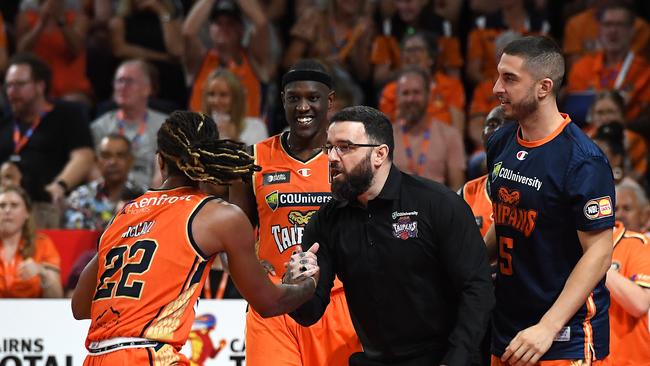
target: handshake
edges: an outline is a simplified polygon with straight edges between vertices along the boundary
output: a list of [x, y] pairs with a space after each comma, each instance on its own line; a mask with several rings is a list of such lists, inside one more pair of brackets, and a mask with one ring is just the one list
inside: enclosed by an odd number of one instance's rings
[[316, 252], [319, 250], [319, 243], [314, 243], [308, 250], [307, 252], [303, 252], [301, 246], [297, 245], [290, 258], [289, 262], [285, 263], [285, 273], [282, 279], [282, 284], [297, 284], [307, 280], [312, 280], [314, 284], [314, 288], [316, 288], [320, 274], [320, 269], [317, 262]]

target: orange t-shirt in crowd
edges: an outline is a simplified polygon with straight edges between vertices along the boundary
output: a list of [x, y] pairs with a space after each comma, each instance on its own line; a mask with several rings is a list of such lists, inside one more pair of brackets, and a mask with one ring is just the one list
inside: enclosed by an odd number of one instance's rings
[[241, 56], [241, 63], [239, 64], [232, 60], [227, 64], [223, 66], [218, 53], [211, 48], [206, 54], [203, 60], [199, 71], [194, 79], [190, 101], [190, 110], [197, 112], [202, 112], [202, 101], [205, 82], [210, 74], [215, 70], [219, 68], [226, 68], [238, 77], [243, 88], [246, 98], [246, 116], [253, 117], [259, 117], [261, 108], [261, 84], [252, 67], [248, 59], [247, 55], [243, 52]]
[[[392, 70], [398, 70], [401, 65], [401, 61], [399, 41], [393, 35], [380, 35], [375, 37], [371, 50], [371, 54], [370, 58], [373, 65], [381, 65], [390, 64]], [[436, 62], [439, 69], [448, 68], [461, 68], [464, 62], [460, 50], [460, 43], [457, 37], [453, 36], [440, 36], [438, 39], [438, 56]]]
[[[567, 90], [569, 93], [591, 91], [596, 92], [604, 90], [614, 89], [615, 82], [624, 62], [622, 61], [615, 65], [608, 67], [604, 64], [604, 55], [602, 51], [583, 56], [573, 66], [568, 76]], [[633, 119], [637, 117], [641, 111], [647, 106], [650, 101], [650, 64], [643, 58], [638, 55], [634, 55], [627, 73], [619, 90], [626, 100], [627, 110], [625, 116], [629, 119]]]
[[[65, 94], [75, 92], [90, 95], [92, 92], [90, 83], [86, 76], [86, 53], [85, 49], [80, 50], [78, 54], [73, 58], [70, 57], [70, 50], [67, 44], [62, 30], [58, 28], [50, 30], [44, 30], [38, 38], [33, 48], [33, 52], [47, 63], [50, 67], [52, 71], [52, 78], [50, 94], [55, 97], [59, 97]], [[31, 28], [35, 27], [40, 15], [37, 11], [28, 10], [26, 13], [27, 22]], [[75, 11], [65, 11], [65, 22], [71, 25], [75, 23], [77, 15]]]
[[[207, 257], [195, 243], [192, 233], [192, 225], [195, 215], [204, 204], [215, 198], [207, 195], [192, 187], [180, 187], [168, 190], [150, 190], [124, 207], [101, 236], [98, 245], [98, 285], [91, 307], [91, 323], [86, 341], [87, 348], [94, 342], [119, 337], [137, 337], [165, 343], [178, 350], [185, 344], [195, 317], [194, 307], [202, 289], [215, 256]], [[179, 354], [175, 356], [179, 361], [185, 357]]]
[[[441, 72], [436, 72], [430, 90], [430, 97], [427, 110], [427, 118], [434, 119], [449, 125], [453, 124], [450, 110], [450, 106], [463, 111], [465, 106], [465, 95], [463, 85], [457, 78], [445, 75]], [[397, 82], [393, 81], [385, 85], [380, 97], [379, 109], [388, 116], [390, 120], [394, 122], [397, 117]]]
[[489, 196], [487, 188], [487, 181], [488, 175], [484, 175], [466, 183], [460, 190], [459, 193], [470, 207], [474, 215], [478, 227], [483, 237], [485, 236], [489, 228], [494, 221], [493, 218], [493, 213], [492, 202]]
[[494, 81], [487, 79], [480, 82], [474, 89], [470, 106], [470, 117], [478, 115], [487, 115], [492, 109], [500, 104], [499, 99], [493, 94]]
[[[609, 313], [610, 317], [610, 354], [611, 364], [618, 366], [638, 366], [650, 364], [650, 342], [649, 313], [637, 318], [627, 313], [612, 295]], [[618, 273], [645, 289], [645, 291], [650, 291], [650, 248], [647, 237], [640, 233], [627, 231], [620, 222], [617, 222], [614, 231], [614, 249], [612, 257], [612, 264]]]
[[[331, 199], [331, 189], [329, 181], [329, 166], [327, 155], [319, 153], [307, 161], [302, 161], [290, 154], [285, 146], [288, 133], [274, 136], [254, 145], [255, 162], [263, 168], [260, 172], [255, 172], [253, 178], [253, 187], [256, 200], [259, 221], [258, 240], [258, 257], [272, 264], [278, 277], [282, 277], [285, 271], [284, 264], [289, 261], [294, 246], [302, 244], [303, 231], [309, 220], [317, 210]], [[342, 288], [338, 278], [332, 291]]]
[[[598, 42], [599, 32], [600, 27], [597, 15], [596, 9], [590, 8], [569, 18], [565, 26], [563, 49], [564, 53], [568, 56], [580, 56], [600, 49]], [[642, 17], [636, 17], [634, 25], [634, 37], [632, 41], [632, 50], [641, 55], [648, 51], [648, 46], [650, 46], [650, 26]]]
[[[492, 80], [496, 78], [497, 74], [496, 51], [495, 40], [501, 33], [508, 30], [500, 12], [491, 15], [478, 17], [476, 21], [476, 27], [470, 31], [468, 38], [467, 60], [477, 59], [481, 59], [481, 72], [484, 78]], [[515, 31], [525, 35], [546, 35], [550, 29], [550, 25], [547, 21], [534, 17], [527, 17], [524, 22], [524, 27]]]
[[[20, 248], [25, 244], [21, 241], [14, 257], [11, 262], [6, 263], [0, 255], [0, 298], [38, 298], [42, 297], [41, 279], [38, 275], [28, 279], [24, 280], [19, 279], [17, 272], [19, 265], [25, 260], [20, 253]], [[35, 262], [58, 272], [60, 269], [60, 256], [54, 244], [50, 238], [43, 234], [37, 234], [35, 238], [35, 249], [32, 258]], [[2, 243], [0, 239], [0, 249], [2, 249]]]
[[6, 32], [4, 19], [1, 13], [0, 16], [0, 48], [4, 48], [6, 49], [8, 45], [7, 42], [7, 37]]

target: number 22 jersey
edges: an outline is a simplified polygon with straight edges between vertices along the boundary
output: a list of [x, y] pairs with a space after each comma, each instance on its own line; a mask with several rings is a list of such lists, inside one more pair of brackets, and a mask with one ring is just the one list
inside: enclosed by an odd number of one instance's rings
[[[490, 187], [497, 241], [499, 262], [495, 287], [497, 301], [493, 319], [492, 354], [501, 356], [512, 339], [520, 331], [536, 324], [556, 301], [570, 274], [583, 254], [577, 231], [595, 231], [614, 227], [614, 183], [609, 163], [601, 150], [563, 113], [564, 122], [555, 131], [540, 141], [526, 141], [522, 139], [518, 122], [502, 127], [488, 141], [487, 153]], [[602, 359], [609, 354], [609, 323], [608, 319], [609, 295], [602, 278], [585, 302], [556, 336], [551, 347], [540, 360], [579, 359]]]

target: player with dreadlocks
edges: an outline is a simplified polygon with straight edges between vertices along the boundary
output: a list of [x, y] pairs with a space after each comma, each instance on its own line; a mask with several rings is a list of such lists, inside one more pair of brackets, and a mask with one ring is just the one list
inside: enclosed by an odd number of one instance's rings
[[73, 315], [78, 319], [92, 318], [86, 344], [89, 354], [84, 365], [146, 364], [167, 365], [188, 364], [187, 359], [179, 351], [187, 339], [194, 317], [193, 305], [197, 300], [214, 257], [218, 253], [227, 253], [230, 272], [240, 292], [258, 312], [267, 317], [291, 311], [313, 295], [318, 269], [306, 271], [303, 281], [295, 285], [274, 285], [267, 277], [255, 254], [253, 230], [245, 214], [237, 207], [205, 193], [198, 188], [199, 182], [223, 185], [249, 177], [260, 168], [238, 142], [219, 140], [215, 122], [205, 115], [189, 112], [174, 112], [161, 127], [158, 133], [158, 161], [164, 182], [159, 189], [152, 189], [123, 207], [100, 238], [97, 255], [83, 271], [72, 301]]

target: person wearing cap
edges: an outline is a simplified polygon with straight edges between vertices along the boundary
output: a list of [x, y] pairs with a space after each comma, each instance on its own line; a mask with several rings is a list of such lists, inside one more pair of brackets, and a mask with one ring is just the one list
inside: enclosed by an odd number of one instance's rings
[[[282, 99], [289, 130], [265, 140], [252, 146], [255, 164], [262, 166], [262, 171], [253, 174], [252, 184], [232, 184], [229, 202], [239, 205], [258, 228], [258, 255], [276, 283], [286, 274], [284, 266], [293, 251], [300, 247], [303, 230], [317, 209], [331, 199], [327, 156], [321, 152], [321, 146], [326, 143], [327, 115], [334, 101], [331, 79], [322, 64], [313, 60], [302, 60], [292, 66], [282, 79]], [[247, 316], [246, 335], [246, 362], [248, 366], [312, 365], [316, 366], [347, 365], [350, 355], [361, 350], [360, 343], [352, 325], [345, 295], [340, 281], [336, 280], [335, 284], [327, 296], [330, 306], [320, 321], [314, 327], [302, 327], [287, 315], [264, 319], [253, 309], [249, 309]]]
[[[225, 68], [237, 75], [245, 90], [247, 110], [246, 115], [250, 117], [259, 117], [261, 113], [261, 84], [269, 81], [275, 65], [271, 61], [271, 29], [267, 18], [256, 0], [237, 0], [236, 3], [230, 0], [200, 0], [195, 3], [184, 23], [182, 31], [185, 42], [184, 55], [185, 68], [189, 78], [193, 81], [189, 105], [191, 111], [201, 111], [202, 93], [207, 77], [215, 69], [220, 67]], [[198, 35], [202, 27], [209, 18], [209, 47], [205, 46]], [[242, 42], [245, 31], [244, 17], [253, 24], [248, 45], [244, 46]]]

